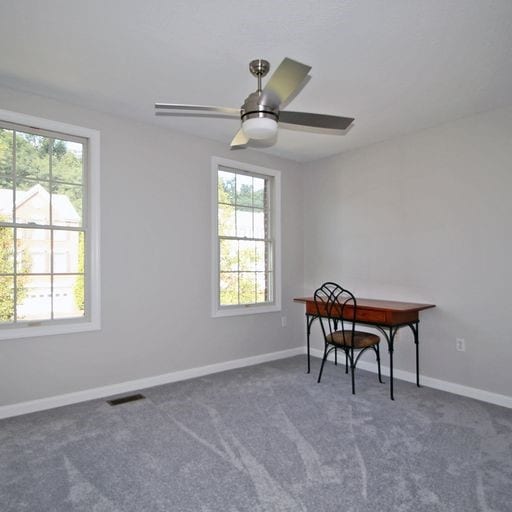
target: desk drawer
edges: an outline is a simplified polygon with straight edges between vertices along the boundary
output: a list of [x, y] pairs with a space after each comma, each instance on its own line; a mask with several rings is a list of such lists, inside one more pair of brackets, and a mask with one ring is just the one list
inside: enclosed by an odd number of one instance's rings
[[382, 323], [386, 323], [386, 311], [379, 311], [359, 309], [358, 308], [356, 320], [361, 322]]
[[[358, 309], [357, 314], [357, 321], [373, 323], [386, 323], [386, 311], [381, 311], [362, 309]], [[312, 315], [317, 316], [317, 310], [315, 304], [312, 302], [308, 302], [306, 305], [306, 313]], [[353, 311], [351, 308], [347, 308], [345, 317], [349, 319], [352, 317]], [[325, 314], [324, 308], [320, 308], [321, 314]]]

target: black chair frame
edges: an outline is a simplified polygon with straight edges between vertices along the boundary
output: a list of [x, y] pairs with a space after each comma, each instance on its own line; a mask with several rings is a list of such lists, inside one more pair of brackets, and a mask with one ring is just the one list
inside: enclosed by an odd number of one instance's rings
[[[344, 340], [355, 340], [356, 330], [356, 321], [357, 301], [353, 294], [336, 283], [332, 282], [326, 282], [314, 292], [314, 300], [324, 339], [324, 352], [317, 382], [320, 383], [325, 362], [329, 354], [334, 350], [335, 354], [335, 364], [337, 364], [337, 349], [343, 350], [345, 354], [345, 374], [351, 369], [352, 394], [355, 394], [355, 369], [360, 358], [366, 350], [371, 349], [375, 352], [377, 362], [379, 383], [383, 383], [381, 373], [379, 343], [362, 348], [354, 347], [354, 343], [335, 344], [328, 339], [334, 340], [333, 334], [341, 332]], [[354, 351], [358, 351], [357, 356]]]

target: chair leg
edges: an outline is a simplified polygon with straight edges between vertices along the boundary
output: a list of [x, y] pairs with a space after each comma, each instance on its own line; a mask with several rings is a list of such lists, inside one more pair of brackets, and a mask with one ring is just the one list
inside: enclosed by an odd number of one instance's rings
[[345, 350], [345, 359], [346, 357], [345, 366], [345, 373], [348, 374], [348, 352], [349, 351]]
[[326, 344], [325, 343], [324, 350], [324, 356], [323, 356], [320, 370], [317, 381], [317, 383], [320, 383], [323, 370], [324, 364], [326, 360], [328, 352], [327, 347], [328, 349], [328, 345]]
[[350, 354], [351, 371], [352, 389], [352, 393], [354, 396], [355, 392], [355, 372], [354, 355], [353, 346], [350, 350], [351, 353]]
[[380, 383], [383, 383], [381, 376], [381, 371], [380, 356], [380, 352], [379, 345], [377, 345], [373, 348], [375, 348], [376, 356], [378, 367], [378, 378]]

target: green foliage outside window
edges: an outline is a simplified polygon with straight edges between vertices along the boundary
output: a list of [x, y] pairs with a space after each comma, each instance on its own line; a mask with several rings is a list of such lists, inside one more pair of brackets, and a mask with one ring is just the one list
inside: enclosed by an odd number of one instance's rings
[[[80, 152], [70, 151], [66, 142], [64, 141], [27, 133], [16, 132], [16, 186], [21, 190], [27, 190], [38, 182], [49, 191], [50, 168], [50, 151], [51, 149], [53, 193], [67, 195], [76, 210], [80, 215], [82, 208], [82, 156]], [[13, 130], [0, 129], [0, 188], [13, 188], [12, 174]]]
[[[11, 321], [14, 315], [14, 307], [13, 278], [10, 276], [2, 276], [0, 279], [0, 322]], [[8, 274], [13, 272], [13, 253], [12, 230], [4, 227], [0, 227], [0, 274]]]
[[79, 235], [79, 251], [78, 272], [82, 274], [77, 276], [74, 288], [74, 294], [77, 306], [80, 311], [84, 311], [85, 302], [84, 277], [84, 272], [85, 268], [84, 261], [84, 234], [81, 232]]
[[[8, 322], [13, 320], [14, 316], [14, 255], [13, 232], [12, 228], [0, 227], [0, 322]], [[18, 303], [22, 302], [25, 298], [27, 294], [26, 283], [27, 277], [24, 275], [18, 275], [16, 281], [16, 298]], [[26, 253], [22, 252], [20, 268], [22, 274], [28, 271], [31, 265], [30, 257]], [[5, 218], [0, 217], [0, 221], [5, 221]]]

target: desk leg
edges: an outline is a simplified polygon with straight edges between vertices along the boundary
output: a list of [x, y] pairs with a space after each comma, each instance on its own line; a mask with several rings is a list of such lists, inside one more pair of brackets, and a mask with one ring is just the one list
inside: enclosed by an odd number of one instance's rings
[[417, 322], [413, 324], [408, 324], [411, 329], [413, 333], [415, 346], [416, 356], [416, 383], [419, 388], [420, 386], [419, 375], [419, 332], [418, 334], [419, 328], [419, 322]]
[[311, 325], [315, 317], [311, 316], [306, 313], [306, 321], [307, 343], [307, 372], [309, 375], [310, 371], [310, 339]]
[[388, 344], [388, 348], [390, 360], [390, 396], [391, 400], [394, 400], [394, 388], [393, 365], [394, 342], [394, 338], [398, 330], [398, 328], [391, 327], [390, 330], [389, 337], [387, 337]]

